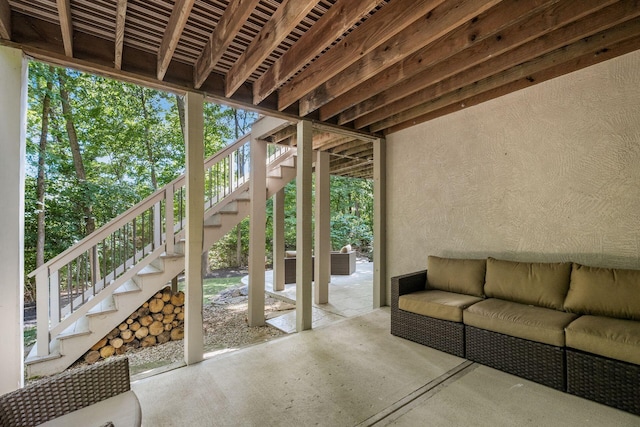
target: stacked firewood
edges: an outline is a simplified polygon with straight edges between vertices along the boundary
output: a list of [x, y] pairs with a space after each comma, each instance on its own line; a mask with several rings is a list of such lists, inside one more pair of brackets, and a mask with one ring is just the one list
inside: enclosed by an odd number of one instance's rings
[[123, 354], [130, 348], [148, 347], [174, 340], [181, 340], [184, 336], [184, 293], [180, 291], [173, 294], [169, 286], [157, 293], [132, 314], [122, 323], [94, 345], [84, 356], [84, 360], [89, 363], [94, 363], [99, 360], [117, 354]]

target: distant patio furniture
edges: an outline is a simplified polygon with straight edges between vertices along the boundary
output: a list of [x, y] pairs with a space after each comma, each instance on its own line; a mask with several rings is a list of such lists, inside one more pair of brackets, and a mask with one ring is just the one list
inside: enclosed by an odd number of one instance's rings
[[350, 275], [354, 273], [356, 269], [356, 251], [350, 251], [345, 253], [341, 252], [331, 252], [331, 275]]
[[74, 426], [78, 425], [105, 426], [141, 426], [141, 410], [139, 401], [130, 387], [129, 366], [127, 358], [116, 358], [105, 362], [61, 373], [7, 394], [0, 396], [0, 426]]
[[[354, 273], [356, 269], [356, 254], [354, 250], [346, 253], [336, 252], [331, 252], [331, 257], [330, 261], [331, 267], [331, 275], [350, 275]], [[287, 251], [284, 262], [285, 262], [285, 284], [296, 283], [296, 262], [295, 251]], [[314, 275], [315, 261], [315, 257], [312, 255], [312, 276]]]

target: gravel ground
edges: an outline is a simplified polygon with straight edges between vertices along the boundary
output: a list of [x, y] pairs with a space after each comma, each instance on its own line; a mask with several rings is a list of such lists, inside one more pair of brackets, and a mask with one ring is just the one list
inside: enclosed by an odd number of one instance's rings
[[[204, 331], [204, 346], [205, 352], [211, 352], [219, 350], [234, 349], [253, 344], [266, 341], [287, 334], [269, 325], [258, 327], [248, 327], [247, 320], [248, 299], [246, 286], [227, 289], [217, 296], [210, 304], [206, 304], [203, 309]], [[183, 361], [183, 340], [145, 348], [141, 348], [129, 350], [125, 355], [129, 358], [131, 374], [134, 375], [152, 369]], [[292, 305], [267, 296], [265, 303], [265, 311], [267, 318], [274, 317], [296, 308]], [[85, 362], [79, 361], [73, 366], [80, 366]]]

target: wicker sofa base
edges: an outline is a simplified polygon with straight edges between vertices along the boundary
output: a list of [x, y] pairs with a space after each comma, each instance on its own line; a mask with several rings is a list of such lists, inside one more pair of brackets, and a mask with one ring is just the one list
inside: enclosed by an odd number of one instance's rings
[[397, 309], [392, 310], [391, 333], [395, 335], [463, 358], [465, 354], [464, 343], [464, 325], [460, 323], [442, 320], [420, 315], [402, 310]]
[[565, 352], [564, 348], [535, 342], [473, 327], [465, 325], [466, 349], [466, 358], [491, 367], [531, 380], [562, 391], [566, 391], [566, 371]]
[[567, 348], [567, 391], [572, 394], [610, 406], [635, 414], [640, 416], [640, 366], [574, 350]]

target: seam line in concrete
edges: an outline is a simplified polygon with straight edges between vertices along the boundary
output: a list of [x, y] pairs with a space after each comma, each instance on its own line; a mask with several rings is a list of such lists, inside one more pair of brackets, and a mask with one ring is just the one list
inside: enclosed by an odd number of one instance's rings
[[473, 370], [477, 367], [476, 363], [467, 360], [459, 365], [414, 391], [373, 416], [356, 425], [358, 427], [383, 426], [387, 425], [394, 421], [420, 404], [421, 404], [449, 385]]

